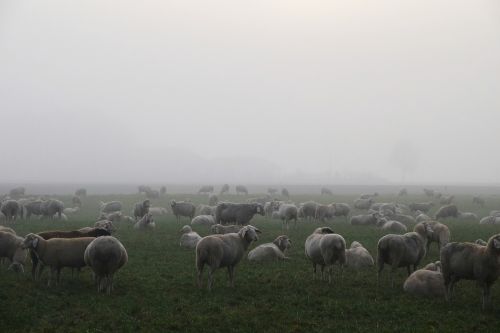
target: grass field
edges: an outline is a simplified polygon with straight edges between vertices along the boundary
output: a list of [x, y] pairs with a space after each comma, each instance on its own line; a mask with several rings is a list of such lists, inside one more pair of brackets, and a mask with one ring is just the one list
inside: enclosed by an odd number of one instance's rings
[[[290, 261], [277, 263], [255, 264], [244, 259], [236, 268], [235, 289], [228, 288], [226, 270], [217, 271], [212, 292], [197, 289], [195, 282], [194, 251], [180, 248], [178, 244], [180, 226], [172, 215], [156, 219], [157, 229], [153, 232], [138, 232], [130, 225], [120, 224], [115, 236], [121, 240], [129, 253], [129, 262], [115, 277], [115, 289], [111, 296], [97, 294], [88, 268], [84, 269], [79, 277], [71, 277], [70, 271], [63, 269], [61, 285], [49, 289], [46, 285], [47, 269], [41, 282], [33, 282], [29, 273], [30, 265], [25, 266], [27, 273], [19, 275], [0, 266], [0, 327], [2, 332], [28, 331], [38, 332], [276, 332], [409, 331], [413, 332], [486, 331], [498, 332], [500, 324], [500, 288], [493, 286], [493, 309], [488, 312], [481, 312], [481, 290], [472, 282], [462, 281], [457, 286], [453, 304], [448, 304], [442, 299], [420, 299], [403, 293], [402, 286], [406, 275], [403, 268], [398, 273], [396, 288], [391, 290], [386, 268], [381, 288], [377, 290], [375, 268], [360, 272], [345, 270], [342, 280], [337, 274], [332, 284], [312, 279], [312, 268], [304, 254], [304, 240], [320, 224], [302, 221], [288, 233], [294, 245], [289, 253]], [[42, 221], [35, 219], [15, 222], [14, 228], [20, 235], [52, 229], [71, 229], [93, 225], [96, 219], [99, 200], [121, 199], [128, 215], [134, 202], [139, 201], [140, 196], [115, 196], [90, 196], [84, 199], [84, 209], [67, 222]], [[350, 243], [354, 240], [360, 241], [375, 257], [377, 240], [384, 234], [374, 227], [354, 227], [339, 219], [329, 224]], [[478, 238], [488, 239], [492, 234], [500, 232], [500, 226], [479, 226], [477, 222], [448, 220], [454, 241], [473, 241]], [[281, 233], [281, 223], [257, 215], [251, 223], [262, 230], [259, 243], [271, 241]], [[483, 217], [492, 209], [500, 208], [500, 200], [492, 197], [483, 210], [471, 205], [471, 196], [457, 196], [456, 202], [462, 211], [472, 211]], [[291, 198], [296, 202], [315, 200], [319, 202], [353, 202], [354, 196], [336, 196], [331, 197], [309, 196], [296, 196]], [[187, 195], [169, 196], [152, 202], [157, 206], [167, 207], [171, 198], [184, 199]], [[413, 195], [398, 201], [408, 203], [428, 200], [422, 196]], [[438, 250], [433, 246], [424, 264], [438, 259]], [[190, 195], [195, 203], [206, 203], [206, 196]], [[203, 236], [208, 235], [208, 228], [195, 226], [195, 230]], [[397, 197], [381, 196], [376, 201], [395, 201]], [[224, 200], [243, 201], [243, 197], [227, 196]], [[61, 197], [69, 208], [70, 197]], [[181, 224], [189, 224], [186, 218]]]

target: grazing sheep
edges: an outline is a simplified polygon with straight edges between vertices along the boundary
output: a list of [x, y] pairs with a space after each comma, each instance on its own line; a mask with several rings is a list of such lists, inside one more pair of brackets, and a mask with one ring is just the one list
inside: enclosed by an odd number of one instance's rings
[[206, 186], [202, 186], [198, 191], [198, 194], [203, 194], [212, 193], [214, 191], [214, 187], [211, 185], [204, 185]]
[[84, 262], [91, 268], [94, 273], [95, 280], [97, 284], [97, 292], [105, 292], [109, 295], [113, 289], [113, 277], [116, 272], [127, 263], [128, 259], [127, 251], [120, 241], [114, 237], [110, 236], [104, 236], [95, 239], [88, 245], [84, 253]]
[[373, 214], [364, 215], [360, 215], [352, 216], [350, 220], [350, 224], [353, 225], [374, 225], [377, 223], [378, 219], [378, 213], [371, 213]]
[[255, 214], [264, 215], [263, 205], [257, 203], [247, 204], [223, 203], [217, 205], [215, 216], [215, 222], [223, 224], [231, 223], [235, 223], [240, 225], [244, 225], [248, 224]]
[[426, 250], [429, 252], [429, 249], [432, 242], [437, 243], [439, 251], [443, 246], [449, 243], [450, 239], [450, 232], [449, 228], [445, 225], [436, 221], [428, 221], [426, 222], [422, 222], [415, 225], [414, 230], [415, 232], [422, 233], [424, 232], [425, 228], [430, 227], [432, 231], [432, 235], [428, 238]]
[[484, 207], [485, 203], [485, 199], [480, 196], [474, 196], [472, 202], [474, 204], [476, 204], [480, 206], [480, 207]]
[[146, 213], [143, 217], [134, 224], [134, 229], [146, 230], [147, 229], [154, 229], [156, 225], [155, 226], [155, 222], [151, 213]]
[[338, 217], [343, 216], [345, 217], [346, 220], [346, 222], [349, 215], [351, 209], [349, 205], [346, 203], [332, 203], [332, 205], [334, 209], [334, 216]]
[[417, 211], [417, 210], [420, 211], [424, 213], [428, 213], [434, 205], [435, 204], [431, 202], [427, 202], [425, 203], [413, 203], [409, 204], [409, 207], [412, 212]]
[[287, 228], [285, 229], [289, 230], [289, 221], [294, 220], [294, 225], [296, 226], [298, 214], [298, 210], [296, 206], [293, 204], [281, 204], [278, 209], [278, 213], [282, 222], [282, 229]]
[[234, 269], [245, 253], [252, 241], [258, 241], [257, 233], [261, 231], [251, 225], [247, 225], [236, 233], [232, 233], [221, 235], [212, 235], [202, 238], [198, 243], [196, 247], [196, 262], [198, 286], [202, 287], [201, 279], [203, 270], [205, 264], [209, 266], [208, 279], [208, 289], [210, 292], [212, 285], [214, 272], [217, 268], [226, 267], [228, 268], [229, 279], [231, 287], [234, 287]]
[[319, 263], [321, 270], [322, 279], [324, 279], [324, 270], [327, 266], [329, 283], [331, 283], [333, 271], [333, 266], [337, 261], [341, 268], [346, 264], [346, 244], [344, 239], [340, 234], [335, 234], [333, 230], [327, 227], [321, 227], [314, 230], [314, 232], [305, 240], [305, 251], [306, 257], [313, 263], [313, 278], [316, 278], [316, 267]]
[[191, 227], [187, 225], [185, 225], [181, 230], [180, 246], [185, 248], [194, 249], [199, 241], [202, 237], [197, 233], [193, 231]]
[[210, 194], [208, 198], [208, 202], [209, 206], [213, 206], [217, 205], [217, 204], [219, 200], [217, 195], [215, 194]]
[[191, 222], [192, 225], [201, 225], [210, 226], [215, 224], [215, 219], [213, 215], [199, 215], [195, 217], [194, 217]]
[[500, 216], [485, 216], [487, 217], [483, 217], [479, 222], [480, 225], [495, 224], [500, 224]]
[[136, 220], [140, 219], [141, 218], [146, 214], [148, 213], [150, 208], [151, 204], [149, 199], [143, 200], [145, 201], [135, 203], [134, 206], [133, 215]]
[[289, 198], [290, 196], [289, 191], [285, 188], [284, 187], [281, 191], [281, 195], [284, 197]]
[[36, 201], [31, 201], [25, 204], [24, 203], [25, 217], [26, 219], [30, 219], [31, 215], [35, 215], [40, 216], [42, 215], [42, 210], [41, 206], [43, 202], [42, 200], [34, 200]]
[[483, 288], [483, 309], [489, 308], [491, 300], [490, 289], [492, 285], [498, 278], [500, 267], [500, 234], [496, 234], [489, 239], [486, 246], [470, 243], [463, 243], [453, 242], [448, 244], [440, 250], [442, 269], [447, 301], [451, 300], [455, 284], [461, 279], [474, 280]]
[[333, 205], [325, 205], [319, 204], [316, 206], [315, 219], [319, 221], [324, 222], [333, 218], [335, 214], [335, 206]]
[[407, 196], [408, 194], [408, 192], [406, 188], [404, 188], [400, 190], [398, 194], [399, 197]]
[[228, 192], [229, 192], [230, 187], [229, 186], [228, 184], [224, 184], [221, 189], [220, 191], [220, 195], [222, 195]]
[[101, 221], [97, 221], [94, 225], [95, 228], [101, 228], [105, 229], [111, 233], [115, 231], [116, 231], [116, 229], [112, 221], [106, 220], [99, 220]]
[[40, 207], [42, 214], [43, 217], [53, 219], [56, 215], [60, 218], [58, 219], [63, 219], [62, 216], [64, 208], [64, 204], [62, 201], [55, 199], [50, 199], [46, 201], [43, 201]]
[[56, 273], [56, 282], [58, 285], [60, 278], [60, 272], [63, 267], [80, 268], [85, 266], [84, 255], [85, 250], [90, 243], [96, 238], [91, 237], [75, 238], [54, 238], [47, 240], [43, 239], [41, 236], [31, 233], [26, 236], [23, 244], [23, 248], [29, 248], [40, 261], [45, 265], [51, 267], [51, 273], [48, 280], [48, 286], [50, 286], [53, 275]]
[[443, 297], [445, 294], [444, 280], [441, 271], [441, 265], [439, 261], [429, 264], [422, 269], [416, 270], [408, 277], [404, 283], [403, 288], [405, 292], [418, 296], [429, 297]]
[[279, 260], [284, 260], [289, 258], [285, 256], [285, 251], [291, 247], [291, 240], [285, 235], [281, 235], [276, 238], [272, 243], [267, 243], [259, 245], [248, 253], [248, 260], [262, 262], [260, 261]]
[[315, 218], [316, 210], [318, 203], [311, 201], [304, 203], [300, 205], [298, 214], [303, 218], [308, 219], [313, 219]]
[[11, 263], [8, 269], [11, 269], [17, 272], [24, 272], [24, 265], [27, 255], [27, 250], [23, 248], [24, 239], [10, 232], [6, 232], [5, 230], [0, 230], [0, 259], [7, 258]]
[[180, 201], [178, 202], [172, 199], [171, 204], [172, 211], [175, 216], [177, 220], [177, 222], [180, 222], [181, 217], [187, 217], [191, 219], [194, 217], [196, 208], [191, 202], [184, 201]]
[[439, 208], [435, 215], [435, 220], [442, 219], [449, 217], [453, 217], [457, 218], [458, 216], [458, 209], [456, 205], [452, 204], [448, 205], [446, 205]]
[[123, 205], [120, 201], [116, 201], [106, 202], [106, 203], [101, 201], [100, 204], [100, 208], [101, 212], [105, 213], [109, 213], [118, 211], [122, 211], [123, 207]]
[[391, 220], [381, 219], [380, 218], [379, 223], [381, 223], [381, 229], [385, 231], [390, 231], [398, 233], [406, 233], [407, 231], [407, 227], [403, 224], [397, 221]]
[[431, 189], [428, 189], [424, 188], [423, 190], [425, 195], [431, 197], [433, 197], [435, 195], [435, 191]]
[[403, 235], [390, 234], [386, 235], [379, 239], [377, 247], [378, 251], [378, 257], [377, 261], [378, 267], [377, 277], [379, 278], [385, 264], [391, 265], [392, 269], [391, 280], [391, 285], [394, 286], [394, 274], [397, 268], [402, 267], [407, 267], [408, 275], [411, 275], [413, 265], [413, 270], [415, 270], [426, 253], [426, 249], [428, 240], [432, 235], [432, 230], [426, 222], [422, 222], [423, 230], [419, 229], [416, 231], [407, 233]]
[[79, 212], [80, 211], [80, 207], [76, 206], [78, 207], [64, 208], [63, 213], [64, 214], [68, 215], [73, 214], [75, 214]]
[[82, 197], [86, 197], [87, 195], [87, 190], [84, 188], [80, 188], [75, 191], [75, 196]]
[[357, 209], [369, 209], [373, 202], [373, 199], [371, 198], [365, 199], [361, 198], [354, 200], [354, 207]]
[[366, 248], [363, 247], [362, 244], [354, 240], [351, 244], [350, 248], [346, 250], [346, 266], [357, 270], [374, 266], [374, 260], [373, 258]]
[[440, 204], [445, 205], [450, 205], [454, 199], [454, 197], [452, 194], [451, 196], [447, 196], [441, 197], [440, 202]]
[[482, 239], [477, 239], [474, 243], [479, 245], [486, 246], [487, 244], [487, 242]]
[[478, 221], [478, 217], [475, 213], [469, 212], [458, 212], [458, 213], [457, 217], [462, 220]]
[[110, 232], [104, 228], [94, 227], [86, 227], [78, 230], [68, 231], [61, 231], [57, 230], [51, 231], [45, 231], [37, 233], [41, 237], [46, 240], [54, 238], [73, 238], [92, 237], [109, 236]]
[[168, 214], [168, 210], [166, 208], [162, 207], [149, 207], [149, 213], [153, 214], [153, 216], [161, 216], [166, 215]]
[[245, 186], [241, 185], [236, 185], [235, 189], [236, 191], [237, 196], [239, 194], [243, 194], [248, 195], [248, 190]]
[[321, 189], [321, 195], [333, 195], [332, 191], [329, 189], [325, 187], [324, 187], [322, 188]]
[[15, 200], [9, 199], [4, 201], [3, 201], [0, 206], [0, 210], [5, 216], [7, 221], [15, 221], [18, 215], [19, 215], [20, 209], [22, 209], [18, 202]]
[[424, 213], [418, 210], [416, 212], [417, 217], [416, 215], [415, 221], [418, 223], [418, 222], [429, 221], [433, 219]]
[[215, 224], [211, 226], [211, 232], [214, 234], [221, 234], [234, 233], [239, 231], [243, 227], [240, 225], [227, 225]]

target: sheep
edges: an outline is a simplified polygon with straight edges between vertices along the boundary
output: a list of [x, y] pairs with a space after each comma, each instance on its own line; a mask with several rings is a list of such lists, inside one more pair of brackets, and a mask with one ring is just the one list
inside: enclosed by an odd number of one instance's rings
[[430, 210], [434, 205], [435, 204], [431, 202], [428, 202], [424, 203], [410, 203], [409, 206], [410, 210], [413, 212], [418, 210], [424, 213], [428, 213]]
[[489, 239], [486, 246], [470, 243], [451, 242], [441, 249], [440, 256], [442, 267], [442, 271], [446, 293], [445, 294], [447, 300], [451, 301], [453, 291], [455, 285], [460, 279], [473, 280], [477, 281], [478, 285], [483, 287], [483, 309], [489, 308], [491, 300], [490, 289], [493, 283], [497, 280], [500, 267], [499, 256], [500, 258], [500, 234], [496, 234]]
[[316, 206], [315, 219], [319, 221], [324, 222], [333, 218], [335, 213], [335, 207], [332, 205], [325, 205], [319, 204]]
[[405, 204], [400, 203], [396, 203], [396, 211], [395, 209], [396, 214], [405, 214], [407, 215], [411, 213], [409, 206]]
[[64, 208], [64, 204], [62, 201], [55, 199], [50, 199], [42, 202], [40, 206], [41, 211], [43, 217], [53, 219], [56, 214], [58, 215], [59, 219], [63, 218], [61, 217], [63, 213]]
[[475, 204], [479, 205], [480, 207], [484, 207], [485, 203], [485, 199], [480, 196], [474, 196], [472, 200], [472, 203]]
[[75, 196], [82, 197], [86, 197], [87, 195], [87, 190], [84, 188], [80, 188], [75, 191]]
[[337, 261], [339, 263], [342, 273], [342, 268], [346, 263], [346, 244], [344, 239], [340, 234], [335, 234], [333, 230], [327, 227], [319, 227], [305, 240], [305, 255], [313, 263], [313, 280], [316, 276], [316, 268], [318, 264], [321, 266], [321, 274], [324, 279], [324, 270], [327, 266], [329, 284], [332, 280], [333, 266]]
[[438, 251], [450, 241], [450, 232], [449, 228], [445, 225], [436, 221], [428, 221], [426, 222], [422, 222], [415, 225], [414, 230], [416, 232], [423, 233], [426, 227], [430, 227], [432, 231], [432, 235], [428, 239], [427, 246], [426, 248], [428, 254], [429, 249], [432, 242], [436, 242], [438, 246]]
[[352, 216], [350, 220], [350, 224], [353, 225], [374, 225], [377, 223], [378, 217], [378, 213], [371, 213], [373, 214], [364, 215], [360, 215]]
[[444, 280], [441, 271], [441, 265], [439, 261], [429, 264], [422, 269], [416, 270], [408, 277], [404, 283], [403, 288], [405, 292], [418, 296], [429, 297], [443, 297], [445, 294]]
[[291, 247], [291, 240], [285, 235], [281, 235], [276, 238], [272, 243], [268, 243], [262, 244], [258, 246], [249, 252], [247, 257], [249, 261], [256, 261], [258, 262], [272, 260], [285, 260], [289, 258], [285, 256], [285, 251]]
[[3, 201], [0, 206], [0, 210], [5, 216], [7, 221], [15, 221], [18, 215], [21, 208], [20, 204], [15, 200], [9, 199], [4, 201]]
[[87, 247], [84, 253], [84, 263], [91, 268], [94, 273], [95, 280], [97, 285], [97, 292], [102, 292], [106, 291], [109, 296], [113, 288], [113, 278], [115, 273], [128, 262], [128, 255], [126, 249], [119, 240], [111, 236], [105, 236], [94, 239]]
[[82, 206], [82, 202], [79, 196], [73, 196], [72, 198], [72, 202], [73, 206], [80, 207]]
[[313, 219], [315, 218], [316, 210], [318, 203], [311, 201], [304, 203], [300, 205], [298, 214], [303, 218], [308, 219]]
[[399, 197], [407, 196], [408, 194], [408, 192], [406, 188], [404, 188], [400, 190], [398, 194]]
[[416, 212], [416, 216], [415, 220], [418, 224], [418, 222], [429, 221], [433, 219], [424, 213], [418, 210]]
[[407, 231], [407, 227], [403, 224], [397, 221], [391, 220], [387, 220], [384, 218], [379, 220], [380, 225], [382, 230], [386, 231], [390, 231], [398, 233], [406, 233]]
[[167, 191], [167, 190], [166, 186], [161, 186], [160, 189], [160, 194], [161, 196], [165, 196]]
[[195, 217], [194, 217], [191, 222], [192, 225], [201, 225], [210, 226], [215, 224], [215, 219], [213, 215], [199, 215]]
[[221, 235], [212, 235], [202, 238], [198, 243], [196, 247], [196, 258], [197, 278], [198, 286], [202, 288], [202, 281], [201, 281], [203, 269], [205, 264], [209, 266], [208, 279], [208, 289], [210, 292], [213, 281], [213, 274], [217, 268], [227, 267], [229, 276], [230, 287], [234, 287], [234, 269], [243, 256], [245, 252], [253, 241], [258, 241], [258, 234], [260, 230], [251, 225], [246, 225], [237, 233], [232, 233]]
[[378, 194], [379, 193], [375, 192], [372, 194], [362, 194], [360, 195], [360, 199], [370, 199], [378, 196]]
[[357, 270], [374, 266], [374, 260], [373, 258], [366, 248], [363, 247], [362, 244], [356, 241], [353, 241], [349, 249], [346, 249], [346, 266]]
[[453, 217], [457, 218], [458, 216], [458, 209], [456, 205], [452, 204], [448, 205], [446, 205], [439, 208], [435, 215], [435, 220], [442, 219], [449, 217]]
[[333, 206], [334, 210], [334, 216], [338, 217], [343, 216], [344, 216], [346, 220], [346, 222], [349, 215], [351, 209], [349, 205], [346, 203], [332, 203], [331, 205]]
[[435, 191], [431, 189], [428, 189], [424, 188], [423, 191], [426, 196], [433, 197], [435, 195]]
[[47, 240], [38, 235], [30, 233], [26, 237], [23, 244], [23, 248], [29, 248], [43, 264], [51, 267], [51, 273], [48, 280], [48, 286], [50, 287], [53, 275], [56, 274], [56, 284], [58, 284], [60, 280], [60, 272], [63, 267], [80, 268], [85, 266], [84, 255], [85, 250], [90, 243], [96, 238], [92, 237], [74, 238], [54, 238]]
[[442, 197], [440, 200], [440, 204], [445, 205], [450, 205], [454, 199], [454, 196], [452, 195], [450, 196]]
[[426, 253], [426, 249], [428, 240], [432, 235], [432, 230], [426, 222], [422, 222], [424, 227], [423, 230], [419, 228], [417, 231], [406, 233], [402, 235], [390, 234], [384, 236], [379, 239], [377, 246], [378, 254], [377, 263], [378, 265], [377, 278], [379, 281], [380, 275], [386, 263], [392, 266], [391, 285], [394, 286], [394, 278], [393, 276], [397, 268], [402, 267], [407, 267], [408, 275], [412, 273], [411, 266], [415, 270]]
[[227, 225], [215, 224], [211, 226], [211, 232], [214, 234], [221, 234], [234, 233], [239, 231], [243, 227], [240, 225]]
[[229, 192], [230, 187], [229, 186], [228, 184], [224, 184], [221, 188], [220, 193], [220, 195], [222, 195], [228, 192]]
[[143, 185], [139, 185], [138, 188], [138, 193], [146, 193], [147, 191], [151, 191], [151, 187], [149, 186]]
[[272, 198], [268, 195], [267, 195], [263, 197], [259, 197], [251, 198], [247, 199], [247, 203], [258, 203], [263, 205]]
[[68, 221], [68, 218], [66, 214], [63, 213], [59, 214], [57, 213], [52, 216], [52, 219], [57, 220], [64, 221]]
[[245, 186], [241, 185], [236, 185], [235, 190], [237, 195], [242, 194], [248, 195], [248, 190]]
[[146, 213], [143, 217], [134, 224], [134, 229], [138, 229], [142, 230], [149, 229], [154, 229], [156, 225], [155, 226], [155, 222], [151, 213]]
[[149, 213], [153, 214], [153, 216], [161, 216], [166, 215], [168, 214], [168, 210], [166, 208], [162, 207], [149, 207]]
[[151, 205], [149, 198], [141, 202], [138, 202], [134, 204], [133, 215], [136, 220], [136, 221], [140, 219], [146, 214], [148, 213]]
[[131, 223], [129, 224], [135, 223], [135, 219], [133, 217], [129, 216], [125, 216], [127, 215], [123, 216], [122, 215], [121, 221]]
[[267, 191], [268, 194], [271, 195], [275, 195], [278, 191], [278, 189], [274, 188], [268, 188]]
[[373, 202], [373, 199], [371, 198], [367, 199], [359, 198], [354, 201], [354, 207], [358, 209], [369, 209]]
[[500, 211], [498, 210], [494, 210], [490, 211], [489, 215], [491, 216], [498, 217], [500, 216]]
[[119, 201], [104, 202], [100, 201], [100, 208], [101, 212], [105, 213], [109, 213], [113, 212], [120, 211], [123, 209], [123, 204]]
[[198, 206], [198, 210], [200, 215], [214, 215], [215, 217], [215, 212], [216, 206], [211, 206], [202, 204]]
[[274, 219], [279, 220], [281, 219], [280, 215], [278, 211], [273, 211], [271, 215], [271, 218]]
[[159, 191], [155, 190], [150, 190], [145, 192], [146, 198], [151, 199], [156, 199], [160, 197], [160, 195]]
[[297, 221], [298, 213], [297, 207], [293, 204], [281, 204], [278, 209], [278, 213], [282, 222], [282, 229], [287, 228], [285, 229], [289, 230], [289, 221], [294, 220], [294, 225], [296, 226]]
[[215, 194], [210, 194], [208, 198], [208, 202], [209, 206], [213, 206], [217, 205], [217, 204], [219, 200], [217, 195]]
[[121, 221], [123, 217], [123, 213], [120, 211], [116, 211], [111, 213], [105, 214], [107, 213], [101, 213], [100, 217], [99, 215], [99, 220], [106, 220], [114, 222], [119, 222]]
[[9, 259], [11, 263], [8, 269], [11, 269], [17, 272], [24, 272], [24, 265], [27, 255], [27, 250], [22, 247], [23, 245], [24, 239], [18, 236], [13, 233], [2, 230], [0, 232], [0, 259], [5, 258]]
[[201, 240], [201, 236], [197, 233], [193, 231], [191, 227], [187, 225], [185, 225], [181, 230], [180, 246], [183, 247], [187, 248], [192, 249], [196, 248], [197, 243]]
[[26, 190], [25, 188], [21, 186], [22, 187], [17, 187], [10, 190], [9, 192], [9, 196], [15, 198], [21, 197], [25, 195]]
[[483, 218], [479, 221], [480, 226], [481, 225], [492, 224], [500, 224], [500, 215], [499, 217], [493, 216], [487, 216]]
[[116, 231], [116, 229], [112, 221], [106, 220], [99, 220], [101, 221], [97, 221], [94, 225], [95, 228], [102, 228], [107, 230], [111, 233], [115, 231]]
[[476, 221], [478, 220], [478, 216], [474, 213], [470, 212], [458, 212], [458, 213], [457, 217], [462, 220], [467, 220]]
[[290, 193], [289, 193], [288, 189], [284, 188], [281, 191], [281, 195], [284, 197], [288, 198], [290, 197]]
[[404, 224], [413, 224], [416, 222], [414, 218], [413, 217], [409, 215], [399, 214], [393, 214], [395, 215], [391, 215], [390, 218], [395, 221], [397, 221]]
[[17, 235], [15, 231], [11, 228], [10, 227], [0, 226], [0, 231], [10, 233], [14, 235]]
[[240, 225], [244, 225], [248, 224], [255, 214], [264, 215], [263, 205], [257, 203], [247, 204], [223, 203], [217, 205], [215, 216], [215, 222], [223, 224], [231, 223], [235, 223]]
[[395, 214], [396, 214], [396, 205], [393, 203], [381, 203], [377, 204], [373, 204], [370, 208], [371, 209], [379, 212], [381, 215], [386, 216], [391, 216]]
[[476, 239], [474, 243], [479, 245], [486, 246], [487, 244], [487, 242], [482, 239]]
[[79, 212], [80, 211], [80, 207], [76, 206], [78, 207], [64, 208], [63, 213], [64, 214], [68, 215], [73, 214], [75, 214]]
[[177, 220], [177, 222], [180, 222], [181, 217], [187, 217], [191, 219], [194, 217], [196, 208], [191, 202], [184, 201], [180, 201], [178, 202], [172, 199], [171, 204], [172, 211], [175, 216]]
[[321, 195], [333, 195], [332, 191], [329, 189], [325, 187], [324, 187], [322, 188], [321, 189]]
[[206, 186], [202, 186], [198, 191], [198, 194], [203, 194], [212, 193], [214, 191], [214, 187], [211, 185], [204, 185]]
[[41, 216], [43, 214], [41, 206], [43, 202], [42, 200], [35, 200], [28, 203], [24, 204], [25, 216], [26, 219], [28, 219], [33, 215]]

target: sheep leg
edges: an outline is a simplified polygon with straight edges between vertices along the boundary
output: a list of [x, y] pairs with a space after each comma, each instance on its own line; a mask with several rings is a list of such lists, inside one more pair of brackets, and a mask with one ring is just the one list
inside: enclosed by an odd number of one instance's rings
[[202, 264], [198, 266], [197, 283], [199, 288], [202, 288], [202, 275], [204, 267], [204, 264]]
[[333, 272], [333, 265], [331, 265], [328, 269], [329, 280], [329, 284], [331, 284], [332, 280]]
[[234, 288], [234, 266], [228, 266], [229, 281], [230, 287]]
[[56, 286], [59, 285], [60, 279], [60, 275], [61, 269], [62, 268], [58, 267], [56, 273], [57, 273], [56, 278]]
[[483, 289], [482, 306], [483, 310], [486, 310], [490, 308], [491, 302], [491, 296], [490, 289], [491, 285], [487, 283], [484, 283], [483, 285]]
[[324, 281], [326, 280], [326, 276], [324, 271], [325, 267], [325, 265], [321, 265], [321, 280]]
[[314, 263], [312, 263], [313, 267], [313, 280], [317, 279], [316, 278], [316, 271], [317, 273], [316, 264]]
[[208, 285], [207, 287], [208, 291], [211, 291], [212, 286], [213, 282], [213, 275], [216, 269], [216, 267], [210, 267], [209, 271], [208, 272]]

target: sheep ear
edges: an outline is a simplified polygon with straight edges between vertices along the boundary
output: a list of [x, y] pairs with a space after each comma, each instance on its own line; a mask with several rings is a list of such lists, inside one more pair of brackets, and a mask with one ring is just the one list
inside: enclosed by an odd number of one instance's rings
[[38, 244], [39, 240], [38, 238], [35, 238], [32, 243], [33, 244], [33, 248], [36, 248]]
[[493, 244], [494, 248], [499, 249], [500, 247], [500, 242], [499, 240], [495, 238], [493, 241]]

